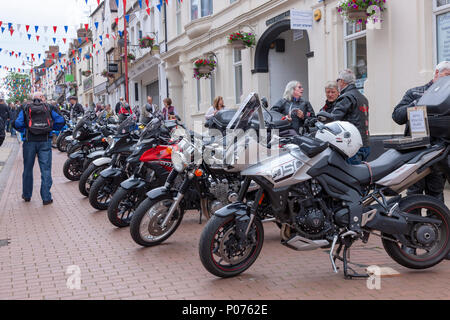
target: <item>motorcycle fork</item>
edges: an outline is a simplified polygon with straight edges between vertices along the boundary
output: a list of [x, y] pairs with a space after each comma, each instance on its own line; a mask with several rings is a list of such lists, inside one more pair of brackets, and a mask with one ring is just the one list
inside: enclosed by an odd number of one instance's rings
[[175, 212], [175, 211], [180, 204], [183, 199], [186, 192], [187, 192], [192, 180], [195, 176], [191, 171], [187, 176], [186, 180], [183, 183], [176, 197], [174, 202], [171, 206], [168, 213], [163, 222], [161, 226], [161, 228], [165, 228]]

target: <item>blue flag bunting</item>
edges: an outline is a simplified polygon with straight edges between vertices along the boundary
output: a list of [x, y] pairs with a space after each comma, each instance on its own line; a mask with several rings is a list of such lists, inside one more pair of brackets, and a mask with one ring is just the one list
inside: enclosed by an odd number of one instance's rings
[[35, 26], [35, 30], [37, 34], [39, 27], [39, 26]]
[[3, 27], [1, 27], [2, 34], [4, 32], [5, 28]]
[[68, 26], [64, 26], [65, 31], [67, 34], [68, 30]]
[[129, 23], [129, 20], [130, 16], [129, 15], [125, 15], [125, 20], [126, 18], [127, 23]]
[[102, 41], [99, 41], [99, 42], [102, 47]]
[[124, 36], [123, 35], [123, 32], [119, 30], [118, 32], [120, 37]]
[[53, 38], [54, 45], [56, 42], [56, 38]]
[[31, 38], [31, 34], [27, 34], [29, 41]]
[[82, 48], [79, 48], [79, 52], [81, 55], [82, 52]]
[[142, 0], [138, 0], [140, 8], [142, 9]]
[[80, 38], [78, 38], [79, 45], [80, 44], [82, 43], [82, 39]]
[[158, 5], [157, 3], [157, 7], [160, 12], [161, 10], [162, 4], [162, 0], [160, 0], [159, 3]]
[[8, 23], [8, 30], [11, 30], [12, 24], [13, 23]]
[[100, 40], [103, 41], [103, 36], [101, 35], [99, 35]]
[[119, 0], [115, 0], [116, 2], [117, 8], [119, 8]]
[[99, 23], [97, 22], [94, 23], [97, 30], [98, 30]]

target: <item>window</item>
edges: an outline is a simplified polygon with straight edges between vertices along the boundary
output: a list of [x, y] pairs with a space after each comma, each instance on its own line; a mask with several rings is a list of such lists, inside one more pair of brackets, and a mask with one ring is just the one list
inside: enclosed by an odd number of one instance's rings
[[234, 49], [233, 59], [233, 63], [235, 82], [235, 103], [240, 105], [241, 101], [241, 97], [243, 93], [242, 74], [242, 55], [241, 50], [237, 49]]
[[176, 21], [177, 35], [179, 35], [182, 33], [182, 29], [181, 12], [181, 6], [179, 1], [176, 1]]
[[198, 18], [207, 16], [212, 15], [213, 11], [213, 0], [191, 0], [191, 20], [193, 20], [198, 19]]
[[138, 83], [135, 83], [135, 101], [139, 101], [139, 87]]
[[345, 60], [346, 68], [351, 69], [355, 73], [356, 77], [356, 86], [362, 93], [364, 88], [364, 83], [367, 78], [367, 56], [366, 33], [366, 24], [349, 23], [345, 23]]
[[435, 17], [436, 35], [435, 42], [436, 40], [436, 62], [439, 63], [443, 61], [450, 61], [450, 0], [435, 0], [434, 13]]

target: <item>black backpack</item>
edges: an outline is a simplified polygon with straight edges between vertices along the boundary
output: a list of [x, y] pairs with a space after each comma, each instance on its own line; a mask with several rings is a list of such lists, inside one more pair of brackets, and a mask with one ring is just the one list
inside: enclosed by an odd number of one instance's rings
[[28, 105], [25, 109], [26, 116], [27, 120], [27, 127], [30, 132], [34, 135], [38, 135], [49, 134], [53, 129], [53, 120], [51, 114], [51, 107], [43, 103], [35, 103]]

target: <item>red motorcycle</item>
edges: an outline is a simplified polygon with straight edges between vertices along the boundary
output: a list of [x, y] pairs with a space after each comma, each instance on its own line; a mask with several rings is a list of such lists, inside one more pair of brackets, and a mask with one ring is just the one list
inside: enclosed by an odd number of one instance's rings
[[171, 159], [171, 154], [167, 149], [170, 142], [170, 132], [176, 126], [176, 122], [172, 121], [166, 121], [163, 125], [160, 119], [153, 119], [146, 127], [142, 133], [140, 138], [133, 151], [126, 161], [128, 165], [135, 168], [133, 174], [126, 180], [122, 182], [110, 201], [108, 209], [108, 218], [112, 224], [118, 227], [125, 227], [129, 225], [133, 214], [135, 210], [146, 197], [147, 192], [165, 184], [167, 178], [173, 167]]

